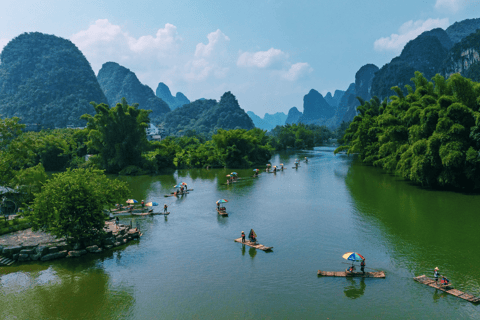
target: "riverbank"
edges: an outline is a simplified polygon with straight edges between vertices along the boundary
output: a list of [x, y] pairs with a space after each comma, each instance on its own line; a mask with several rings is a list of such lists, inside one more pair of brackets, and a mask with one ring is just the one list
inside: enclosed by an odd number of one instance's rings
[[[42, 231], [34, 231], [30, 228], [25, 230], [17, 231], [0, 236], [0, 265], [11, 265], [11, 262], [21, 263], [31, 261], [46, 261], [68, 257], [79, 257], [88, 253], [99, 253], [112, 248], [125, 244], [130, 241], [139, 239], [141, 235], [140, 230], [136, 228], [132, 228], [128, 225], [115, 225], [115, 221], [105, 221], [105, 235], [99, 240], [84, 244], [70, 244], [63, 238], [58, 238]], [[2, 257], [7, 259], [2, 262]]]

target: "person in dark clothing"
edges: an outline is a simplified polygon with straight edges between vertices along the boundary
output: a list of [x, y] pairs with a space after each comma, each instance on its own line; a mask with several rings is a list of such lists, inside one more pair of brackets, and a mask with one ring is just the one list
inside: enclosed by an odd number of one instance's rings
[[252, 230], [254, 229], [251, 229], [249, 234], [249, 238], [251, 242], [256, 242], [257, 238], [256, 240], [256, 235], [254, 231]]
[[168, 206], [165, 204], [164, 205], [164, 213], [168, 212], [167, 211]]
[[243, 230], [241, 233], [242, 244], [243, 243], [245, 243], [245, 234]]
[[361, 262], [361, 270], [363, 273], [364, 275], [365, 273], [364, 268], [365, 270], [365, 260], [364, 258]]

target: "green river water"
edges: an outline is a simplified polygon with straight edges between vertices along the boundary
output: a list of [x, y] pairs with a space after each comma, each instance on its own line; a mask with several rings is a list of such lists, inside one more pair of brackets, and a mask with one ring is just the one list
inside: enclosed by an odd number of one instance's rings
[[[259, 178], [246, 179], [232, 185], [223, 185], [230, 170], [182, 170], [169, 175], [130, 177], [119, 178], [128, 182], [134, 199], [158, 202], [160, 211], [166, 202], [171, 213], [168, 217], [159, 216], [135, 218], [133, 224], [139, 223], [144, 234], [141, 240], [99, 255], [91, 254], [80, 258], [28, 264], [16, 267], [0, 267], [0, 319], [325, 319], [480, 319], [480, 307], [413, 281], [412, 277], [423, 274], [431, 276], [436, 265], [461, 290], [480, 296], [479, 212], [480, 196], [425, 190], [375, 168], [363, 166], [350, 157], [333, 154], [333, 148], [324, 147], [309, 151], [275, 155], [272, 164], [284, 163], [287, 170], [274, 174], [262, 173]], [[317, 277], [317, 270], [340, 271], [346, 269], [342, 255], [349, 251], [357, 251], [366, 257], [367, 267], [386, 270], [387, 279], [358, 279]], [[274, 247], [273, 252], [258, 251], [234, 242], [242, 230], [247, 232], [254, 228], [261, 244]], [[195, 191], [178, 198], [162, 196], [173, 191], [172, 185], [185, 181]], [[226, 198], [228, 217], [219, 217], [215, 209], [215, 200]], [[292, 169], [294, 158], [310, 158], [309, 164], [302, 163], [298, 170]], [[250, 176], [253, 172], [249, 170], [237, 170], [240, 177]], [[132, 218], [123, 217], [120, 223], [130, 223]]]

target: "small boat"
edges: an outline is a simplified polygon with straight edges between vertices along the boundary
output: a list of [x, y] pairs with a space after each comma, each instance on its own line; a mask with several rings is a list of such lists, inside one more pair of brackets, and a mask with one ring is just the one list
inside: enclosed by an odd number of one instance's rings
[[355, 272], [339, 271], [341, 272], [333, 271], [326, 271], [318, 270], [317, 274], [320, 276], [342, 277], [353, 277], [374, 278], [386, 278], [385, 273], [384, 271], [372, 272], [365, 272], [365, 274], [362, 272]]
[[453, 288], [454, 287], [450, 284], [444, 285], [436, 283], [434, 279], [429, 278], [424, 275], [420, 275], [422, 276], [414, 277], [413, 279], [418, 282], [429, 286], [455, 296], [462, 299], [475, 303], [480, 303], [480, 297], [476, 297], [472, 295], [458, 290]]
[[227, 213], [225, 208], [223, 207], [219, 208], [221, 209], [217, 208], [217, 213], [222, 216], [228, 216], [228, 213]]
[[246, 242], [242, 242], [242, 238], [238, 238], [233, 241], [240, 243], [241, 243], [245, 245], [249, 246], [253, 248], [265, 251], [270, 251], [274, 248], [272, 247], [267, 247], [263, 245], [259, 244], [255, 243], [257, 242], [253, 242], [246, 240], [244, 241]]

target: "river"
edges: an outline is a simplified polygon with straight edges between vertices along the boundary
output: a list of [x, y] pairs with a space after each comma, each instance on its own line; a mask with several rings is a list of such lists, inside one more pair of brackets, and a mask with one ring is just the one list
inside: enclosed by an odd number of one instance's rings
[[[97, 255], [91, 254], [80, 258], [0, 268], [0, 319], [232, 319], [236, 318], [335, 319], [480, 319], [480, 307], [413, 281], [412, 277], [423, 274], [432, 276], [434, 267], [439, 267], [458, 289], [480, 296], [479, 213], [480, 196], [457, 193], [425, 190], [375, 168], [365, 166], [347, 155], [333, 155], [333, 148], [323, 147], [308, 151], [277, 154], [272, 160], [273, 164], [284, 163], [287, 170], [274, 174], [263, 173], [257, 178], [246, 179], [230, 185], [223, 185], [232, 169], [180, 170], [168, 175], [118, 178], [128, 182], [134, 199], [159, 202], [161, 211], [164, 203], [169, 205], [170, 216], [136, 217], [132, 223], [139, 224], [144, 235], [140, 241]], [[317, 277], [317, 270], [338, 271], [346, 269], [342, 255], [350, 250], [365, 255], [367, 267], [386, 270], [386, 279], [356, 279]], [[252, 227], [257, 234], [259, 243], [274, 247], [272, 252], [257, 251], [233, 241], [243, 231], [247, 233]], [[193, 192], [178, 198], [163, 196], [172, 191], [173, 184], [186, 182]], [[223, 198], [229, 201], [226, 206], [229, 217], [219, 217], [215, 209], [215, 201]], [[302, 164], [297, 170], [292, 168], [294, 159], [306, 157], [311, 161]], [[240, 177], [252, 176], [253, 170], [236, 170]], [[121, 223], [130, 223], [131, 218], [122, 218]]]

